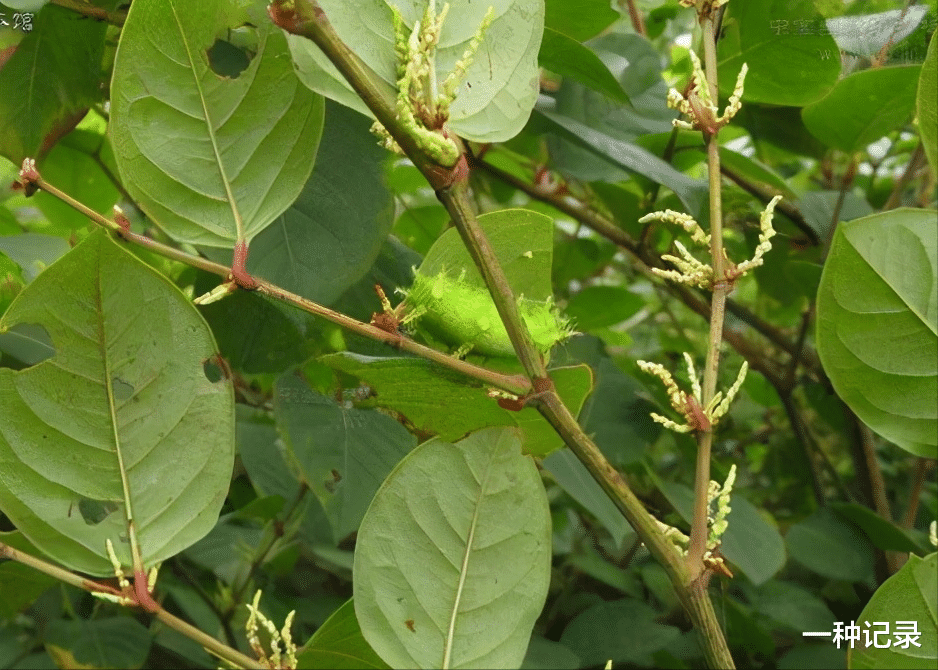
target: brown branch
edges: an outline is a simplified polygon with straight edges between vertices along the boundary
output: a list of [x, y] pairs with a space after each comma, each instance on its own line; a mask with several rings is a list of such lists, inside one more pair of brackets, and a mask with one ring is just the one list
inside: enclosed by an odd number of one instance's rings
[[50, 4], [57, 5], [75, 12], [82, 15], [120, 27], [124, 25], [127, 15], [127, 11], [117, 10], [111, 11], [82, 2], [79, 0], [51, 0]]
[[647, 31], [641, 11], [637, 7], [634, 0], [620, 0], [620, 5], [624, 4], [626, 6], [628, 14], [634, 30], [636, 34], [647, 37]]

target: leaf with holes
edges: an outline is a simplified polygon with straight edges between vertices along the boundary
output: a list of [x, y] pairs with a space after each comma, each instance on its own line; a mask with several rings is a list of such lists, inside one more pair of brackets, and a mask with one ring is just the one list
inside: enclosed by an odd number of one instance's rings
[[45, 330], [54, 348], [54, 356], [23, 370], [0, 369], [0, 509], [37, 548], [71, 569], [98, 576], [114, 575], [104, 547], [110, 538], [124, 566], [132, 564], [128, 538], [128, 518], [132, 513], [144, 563], [149, 566], [175, 555], [205, 535], [214, 525], [228, 489], [234, 458], [233, 386], [207, 364], [217, 349], [206, 323], [179, 289], [98, 231], [46, 270], [19, 294], [0, 321], [0, 334], [21, 323]]
[[[280, 215], [298, 196], [312, 169], [323, 123], [323, 100], [299, 83], [294, 74], [284, 36], [264, 16], [249, 17], [255, 29], [247, 25], [240, 30], [256, 31], [256, 51], [245, 69], [234, 79], [214, 73], [207, 53], [218, 37], [227, 35], [229, 29], [246, 24], [245, 17], [236, 17], [225, 0], [190, 3], [179, 0], [136, 0], [129, 11], [115, 59], [111, 93], [111, 132], [118, 167], [129, 194], [157, 224], [177, 240], [225, 248], [242, 239], [248, 241]], [[261, 9], [254, 2], [251, 13]]]
[[551, 523], [546, 494], [533, 460], [521, 455], [519, 437], [514, 429], [482, 429], [453, 445], [436, 439], [421, 444], [390, 473], [372, 503], [359, 530], [353, 573], [355, 611], [365, 638], [386, 663], [396, 668], [521, 667], [534, 623], [544, 603], [550, 579]]

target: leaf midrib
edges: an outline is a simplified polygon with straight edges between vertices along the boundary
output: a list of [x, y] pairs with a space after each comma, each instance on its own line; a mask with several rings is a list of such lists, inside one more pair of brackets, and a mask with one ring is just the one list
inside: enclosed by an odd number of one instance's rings
[[244, 241], [244, 224], [233, 193], [231, 187], [220, 152], [210, 113], [200, 79], [197, 74], [198, 60], [193, 56], [193, 52], [174, 3], [170, 3], [170, 7], [189, 61], [190, 69], [203, 111], [204, 118], [208, 136], [211, 142], [216, 164], [222, 180], [235, 223], [237, 241]]
[[486, 487], [491, 470], [492, 458], [487, 461], [485, 471], [482, 478], [479, 482], [479, 495], [476, 502], [467, 538], [456, 591], [449, 624], [444, 643], [443, 657], [441, 667], [447, 670], [450, 666], [452, 651], [455, 635], [456, 622], [463, 593], [467, 574], [470, 555], [474, 544], [474, 535], [478, 522], [480, 511], [485, 495]]

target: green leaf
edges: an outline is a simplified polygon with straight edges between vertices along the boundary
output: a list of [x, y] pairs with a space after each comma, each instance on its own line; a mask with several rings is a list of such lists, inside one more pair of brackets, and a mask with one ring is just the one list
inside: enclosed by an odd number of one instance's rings
[[762, 2], [744, 2], [729, 6], [724, 21], [724, 38], [718, 42], [718, 72], [721, 94], [726, 97], [731, 93], [738, 74], [744, 62], [750, 67], [745, 82], [744, 101], [780, 105], [803, 106], [821, 98], [836, 83], [841, 67], [838, 47], [827, 31], [824, 18], [818, 15], [811, 0], [767, 0]]
[[913, 552], [919, 551], [919, 545], [906, 531], [893, 523], [883, 518], [867, 507], [857, 503], [831, 502], [830, 506], [835, 512], [860, 528], [877, 548], [886, 551]]
[[837, 16], [827, 20], [827, 25], [839, 48], [848, 54], [872, 58], [886, 47], [887, 52], [914, 32], [928, 12], [928, 8], [923, 5], [915, 5], [883, 12], [871, 13], [868, 3], [864, 3], [868, 7], [858, 6], [862, 13], [850, 16]]
[[790, 527], [784, 539], [791, 557], [807, 568], [827, 578], [867, 584], [872, 582], [874, 577], [874, 558], [871, 544], [853, 525], [844, 521], [826, 509], [821, 509], [806, 519]]
[[566, 314], [572, 318], [574, 327], [578, 330], [586, 332], [615, 325], [631, 317], [645, 306], [645, 299], [623, 287], [597, 285], [599, 286], [588, 286], [571, 297], [565, 310]]
[[181, 551], [211, 530], [227, 491], [234, 457], [233, 391], [228, 379], [209, 381], [206, 366], [217, 350], [208, 327], [180, 290], [110, 240], [104, 232], [96, 232], [38, 277], [20, 293], [0, 322], [0, 333], [18, 324], [34, 324], [48, 332], [56, 356], [23, 371], [0, 370], [0, 508], [34, 545], [67, 567], [97, 576], [114, 575], [104, 547], [109, 538], [124, 566], [132, 564], [127, 537], [127, 515], [132, 511], [144, 563], [150, 566]]
[[858, 151], [892, 131], [902, 127], [909, 121], [914, 109], [921, 65], [871, 69], [854, 73], [843, 79], [823, 98], [805, 107], [802, 112], [805, 125], [812, 134], [829, 146], [848, 152]]
[[350, 599], [332, 614], [310, 639], [297, 655], [297, 670], [334, 670], [385, 669], [390, 667], [373, 650], [363, 636], [355, 614], [354, 601]]
[[796, 633], [807, 631], [820, 631], [829, 630], [836, 618], [823, 600], [800, 586], [787, 582], [771, 580], [749, 594], [748, 598], [756, 612], [780, 624], [785, 628]]
[[[321, 362], [362, 379], [375, 391], [377, 397], [362, 404], [384, 407], [402, 413], [417, 429], [438, 435], [443, 439], [453, 440], [471, 431], [490, 426], [516, 426], [522, 430], [521, 435], [525, 452], [542, 456], [562, 447], [563, 441], [535, 408], [528, 407], [516, 412], [503, 409], [489, 396], [480, 383], [419, 358], [376, 358], [347, 353], [340, 353], [319, 358]], [[551, 369], [548, 373], [565, 404], [575, 416], [592, 389], [592, 373], [586, 365]]]
[[134, 619], [128, 616], [89, 620], [79, 619], [69, 621], [58, 619], [51, 621], [45, 629], [45, 648], [60, 668], [141, 668], [146, 660], [151, 644], [151, 633]]
[[817, 299], [817, 342], [819, 357], [837, 393], [869, 428], [908, 451], [922, 457], [935, 458], [938, 453], [938, 277], [938, 242], [935, 235], [935, 212], [900, 209], [855, 220], [838, 226], [823, 273]]
[[768, 190], [782, 195], [788, 200], [796, 200], [798, 196], [783, 178], [771, 169], [754, 159], [743, 155], [722, 145], [719, 149], [721, 165], [734, 173], [745, 178], [749, 181], [761, 185]]
[[917, 105], [918, 127], [924, 150], [933, 174], [938, 173], [938, 101], [938, 56], [938, 30], [932, 34], [925, 61], [922, 65], [917, 92]]
[[83, 109], [101, 99], [101, 63], [107, 25], [103, 22], [86, 20], [76, 12], [53, 6], [44, 9], [35, 19], [33, 27], [0, 70], [0, 118], [4, 131], [0, 136], [0, 153], [18, 165], [25, 157], [35, 157], [43, 148], [44, 140], [55, 138], [68, 130], [84, 116]]
[[[494, 0], [485, 3], [468, 0], [452, 0], [441, 34], [435, 58], [436, 80], [442, 83], [455, 67], [481, 23], [490, 5], [494, 7], [494, 17], [450, 107], [449, 127], [458, 135], [477, 142], [505, 141], [518, 133], [526, 123], [537, 97], [538, 70], [537, 57], [543, 30], [544, 0]], [[319, 4], [338, 35], [387, 86], [396, 95], [398, 65], [389, 0], [349, 4], [344, 0], [320, 0]], [[366, 113], [367, 109], [350, 93], [348, 85], [317, 48], [306, 38], [290, 37], [290, 48], [302, 81], [313, 90]], [[393, 4], [399, 8], [408, 32], [423, 15], [427, 0], [411, 1], [393, 0]], [[436, 3], [438, 13], [443, 3]]]
[[[368, 131], [368, 123], [358, 115], [330, 101], [326, 107], [326, 122], [314, 169], [295, 202], [256, 237], [251, 245], [247, 266], [249, 272], [320, 304], [330, 305], [346, 290], [363, 276], [373, 264], [391, 227], [393, 210], [390, 193], [383, 183], [381, 161], [385, 154]], [[208, 250], [206, 255], [220, 262], [226, 262], [224, 251]]]
[[[274, 301], [256, 292], [239, 291], [223, 300], [198, 307], [200, 311], [212, 329], [222, 355], [233, 369], [253, 374], [264, 372], [278, 372], [292, 365], [297, 365], [309, 357], [309, 342], [295, 321], [296, 312], [288, 309], [283, 303]], [[201, 295], [217, 284], [218, 278], [213, 275], [203, 275], [200, 280], [204, 279], [213, 282], [210, 286], [201, 281], [196, 284], [196, 295]]]
[[611, 8], [610, 3], [605, 0], [580, 0], [574, 3], [567, 0], [545, 0], [545, 29], [557, 31], [577, 41], [582, 42], [597, 35], [620, 18], [620, 14]]
[[414, 447], [416, 440], [398, 421], [378, 411], [344, 407], [333, 400], [314, 392], [294, 374], [287, 374], [278, 380], [275, 387], [275, 409], [279, 432], [289, 452], [299, 465], [303, 479], [320, 501], [332, 525], [336, 542], [356, 531], [374, 494], [387, 474]]
[[66, 254], [70, 249], [68, 241], [58, 236], [33, 233], [19, 233], [21, 234], [0, 237], [0, 250], [20, 267], [27, 282], [31, 281], [47, 267]]
[[622, 86], [596, 54], [587, 47], [563, 33], [546, 27], [538, 58], [541, 66], [565, 77], [569, 77], [590, 88], [599, 92], [620, 103], [628, 103], [629, 99]]
[[279, 496], [287, 506], [302, 496], [301, 507], [294, 514], [295, 518], [301, 518], [298, 532], [300, 539], [308, 545], [330, 546], [335, 544], [333, 527], [317, 497], [308, 495], [302, 495], [299, 468], [293, 457], [278, 438], [276, 425], [273, 419], [267, 412], [250, 408], [244, 405], [237, 405], [237, 435], [238, 453], [258, 496]]
[[299, 83], [292, 71], [285, 39], [265, 17], [253, 19], [257, 35], [256, 56], [236, 80], [212, 72], [206, 50], [239, 21], [230, 16], [230, 3], [225, 0], [208, 0], [194, 5], [177, 0], [142, 0], [133, 4], [123, 28], [115, 60], [111, 91], [111, 138], [125, 188], [151, 219], [178, 241], [230, 248], [236, 240], [249, 240], [275, 220], [298, 196], [312, 169], [323, 121], [323, 101]]
[[522, 670], [575, 670], [582, 667], [578, 657], [566, 646], [537, 635], [532, 635], [525, 658], [521, 666]]
[[436, 439], [423, 443], [394, 469], [379, 491], [362, 524], [355, 553], [354, 576], [355, 609], [364, 636], [383, 659], [393, 667], [444, 668], [485, 667], [518, 667], [525, 655], [534, 622], [541, 611], [550, 582], [551, 526], [547, 498], [533, 459], [521, 455], [519, 436], [512, 430], [490, 429], [477, 432], [453, 445]]
[[652, 607], [638, 600], [624, 599], [595, 605], [580, 614], [569, 623], [561, 637], [561, 643], [567, 646], [581, 659], [582, 667], [601, 666], [611, 660], [615, 666], [623, 665], [654, 666], [651, 654], [674, 644], [680, 636], [680, 630], [672, 626], [659, 624], [656, 620], [658, 616]]
[[[871, 646], [860, 644], [848, 650], [848, 667], [885, 669], [894, 668], [919, 669], [925, 670], [935, 667], [938, 656], [938, 570], [938, 554], [933, 553], [921, 559], [913, 554], [902, 568], [879, 587], [857, 619], [857, 623], [868, 622], [872, 623], [870, 635]], [[911, 631], [913, 625], [920, 636], [914, 637], [919, 646], [910, 644], [903, 648], [898, 645], [895, 635], [902, 630]], [[883, 631], [886, 635], [874, 636], [875, 631]], [[883, 648], [888, 642], [890, 647]]]
[[568, 117], [548, 111], [539, 111], [540, 115], [549, 120], [560, 133], [562, 137], [599, 155], [623, 169], [636, 172], [671, 189], [681, 200], [693, 216], [701, 211], [706, 199], [706, 188], [703, 182], [689, 178], [661, 159], [636, 144], [615, 138]]
[[634, 540], [635, 535], [634, 531], [620, 511], [602, 489], [583, 464], [569, 449], [558, 449], [545, 458], [542, 466], [551, 473], [561, 487], [575, 500], [597, 519], [610, 534], [616, 547], [624, 547], [627, 539]]

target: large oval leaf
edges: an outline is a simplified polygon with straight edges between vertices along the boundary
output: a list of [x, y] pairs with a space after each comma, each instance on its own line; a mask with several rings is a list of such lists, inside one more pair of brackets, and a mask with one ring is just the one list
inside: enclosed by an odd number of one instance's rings
[[938, 453], [938, 261], [935, 212], [901, 209], [843, 223], [837, 230], [823, 272], [817, 298], [817, 346], [821, 361], [837, 393], [868, 426], [882, 436], [916, 455], [934, 459]]
[[175, 0], [140, 0], [132, 3], [116, 55], [111, 92], [111, 130], [116, 160], [126, 189], [147, 214], [177, 240], [228, 248], [238, 239], [250, 240], [296, 200], [312, 169], [323, 121], [323, 100], [301, 85], [293, 73], [284, 36], [266, 20], [254, 19], [257, 40], [256, 53], [245, 70], [235, 79], [216, 74], [210, 66], [207, 50], [230, 29], [244, 23], [244, 17], [236, 17], [227, 0], [206, 0], [197, 4]]
[[432, 439], [417, 448], [397, 466], [379, 490], [360, 528], [354, 563], [354, 602], [362, 633], [376, 652], [393, 668], [519, 667], [549, 587], [552, 526], [545, 492], [533, 460], [521, 455], [518, 436], [510, 429], [484, 429], [455, 444]]
[[[505, 141], [519, 132], [526, 122], [537, 98], [539, 73], [537, 60], [544, 24], [544, 0], [490, 0], [473, 3], [469, 0], [451, 0], [435, 59], [437, 81], [443, 82], [461, 58], [490, 6], [494, 8], [494, 17], [452, 105], [449, 125], [457, 134], [473, 141], [488, 142]], [[351, 3], [346, 0], [322, 0], [318, 1], [339, 37], [382, 79], [396, 90], [397, 62], [390, 4], [398, 6], [409, 30], [423, 16], [428, 0], [373, 0]], [[304, 38], [289, 37], [290, 45], [301, 79], [314, 90], [361, 111], [366, 111], [348, 85], [313, 43]], [[438, 13], [445, 3], [439, 1], [437, 8]]]
[[46, 270], [21, 292], [0, 321], [0, 333], [18, 324], [32, 324], [46, 331], [55, 349], [54, 357], [19, 372], [0, 368], [0, 508], [33, 544], [67, 567], [98, 576], [114, 575], [104, 544], [110, 538], [124, 565], [131, 565], [126, 516], [132, 511], [144, 563], [150, 566], [181, 551], [206, 534], [215, 523], [229, 486], [234, 454], [233, 390], [227, 379], [208, 380], [204, 365], [217, 352], [211, 333], [202, 318], [179, 290], [99, 231]]

